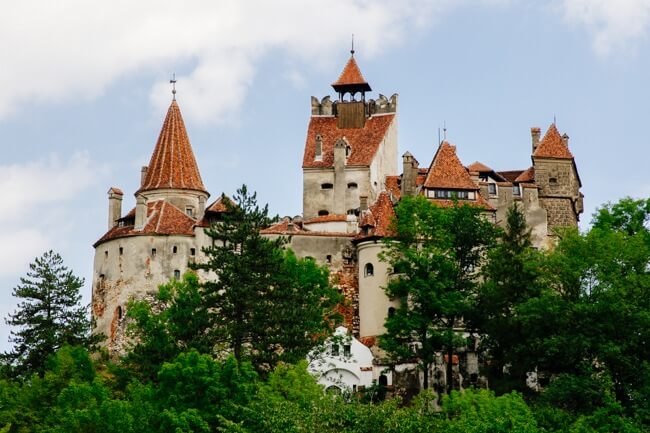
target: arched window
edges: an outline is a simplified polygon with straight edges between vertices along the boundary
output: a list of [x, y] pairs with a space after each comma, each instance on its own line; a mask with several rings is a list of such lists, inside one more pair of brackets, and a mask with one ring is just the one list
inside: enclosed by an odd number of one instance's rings
[[365, 275], [366, 277], [373, 276], [374, 274], [374, 267], [372, 263], [367, 263], [365, 266]]
[[350, 146], [346, 146], [346, 158], [349, 157], [352, 151], [351, 147]]
[[315, 161], [322, 161], [322, 138], [320, 134], [316, 136]]
[[319, 210], [318, 212], [318, 216], [325, 216], [329, 215], [329, 212], [326, 210]]

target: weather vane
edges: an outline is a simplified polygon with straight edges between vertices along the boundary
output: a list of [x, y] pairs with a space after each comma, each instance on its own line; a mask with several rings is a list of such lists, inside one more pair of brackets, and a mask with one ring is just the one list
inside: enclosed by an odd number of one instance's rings
[[351, 51], [350, 51], [352, 56], [354, 56], [355, 51], [354, 48], [354, 34], [352, 34], [351, 47]]
[[172, 74], [172, 79], [170, 80], [170, 84], [172, 84], [172, 90], [173, 100], [175, 101], [176, 90], [175, 85], [177, 81], [175, 77], [175, 73]]

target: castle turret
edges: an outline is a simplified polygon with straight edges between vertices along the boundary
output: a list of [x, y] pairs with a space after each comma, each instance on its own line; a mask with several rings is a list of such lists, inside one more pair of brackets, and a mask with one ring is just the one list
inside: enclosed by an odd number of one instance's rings
[[108, 228], [109, 230], [113, 227], [117, 226], [118, 220], [121, 216], [121, 209], [122, 205], [123, 193], [119, 188], [111, 187], [108, 192], [109, 207], [108, 216]]

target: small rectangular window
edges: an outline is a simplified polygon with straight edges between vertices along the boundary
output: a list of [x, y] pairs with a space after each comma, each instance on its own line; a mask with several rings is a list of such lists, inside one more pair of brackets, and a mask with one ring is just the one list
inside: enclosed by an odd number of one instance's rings
[[108, 258], [109, 253], [108, 252], [106, 249], [105, 254], [105, 258]]
[[196, 254], [196, 249], [194, 248], [190, 248], [190, 254], [191, 256], [195, 256]]
[[154, 257], [155, 257], [157, 252], [156, 248], [152, 248], [151, 251], [151, 256]]
[[513, 188], [513, 195], [516, 196], [520, 196], [521, 194], [520, 186], [518, 185], [514, 185]]
[[180, 278], [180, 270], [174, 270], [174, 278], [175, 280], [179, 280]]
[[177, 246], [173, 246], [172, 250], [173, 254], [175, 254], [179, 251], [178, 250]]
[[123, 255], [123, 251], [124, 251], [123, 247], [119, 247], [119, 255]]
[[191, 207], [187, 207], [186, 210], [186, 214], [191, 217], [193, 217], [193, 208]]
[[349, 357], [351, 354], [351, 346], [348, 344], [343, 346], [343, 350], [344, 356]]
[[339, 356], [339, 345], [337, 344], [332, 344], [331, 349], [331, 355], [334, 356]]
[[488, 191], [489, 195], [496, 195], [497, 193], [497, 185], [494, 183], [489, 183], [488, 186]]

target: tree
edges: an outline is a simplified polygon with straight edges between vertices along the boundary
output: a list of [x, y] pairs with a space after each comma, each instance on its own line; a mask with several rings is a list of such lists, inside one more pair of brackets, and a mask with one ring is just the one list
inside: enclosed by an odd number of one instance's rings
[[522, 338], [519, 324], [516, 317], [516, 312], [519, 305], [531, 298], [539, 296], [541, 289], [539, 280], [541, 271], [540, 266], [540, 254], [532, 246], [530, 231], [526, 225], [525, 216], [517, 204], [508, 209], [506, 228], [499, 232], [499, 243], [488, 252], [486, 263], [481, 272], [484, 281], [479, 287], [477, 307], [473, 315], [468, 318], [472, 326], [481, 336], [480, 346], [490, 361], [485, 372], [492, 388], [500, 392], [504, 392], [513, 388], [520, 389], [525, 385], [525, 369], [521, 370], [522, 364], [517, 358], [516, 350]]
[[213, 346], [217, 352], [232, 353], [238, 361], [248, 359], [261, 371], [270, 371], [278, 361], [294, 362], [305, 357], [309, 350], [331, 331], [331, 321], [326, 319], [333, 311], [339, 298], [337, 293], [330, 285], [326, 268], [318, 266], [312, 259], [299, 259], [289, 250], [285, 250], [286, 239], [280, 237], [273, 239], [262, 236], [259, 231], [271, 224], [267, 206], [260, 208], [257, 203], [256, 194], [250, 194], [244, 185], [234, 197], [234, 202], [224, 199], [227, 208], [222, 221], [212, 226], [206, 233], [213, 239], [213, 245], [203, 249], [208, 259], [205, 263], [195, 264], [194, 268], [209, 272], [209, 277], [201, 286], [205, 306], [209, 312], [209, 333]]
[[[399, 274], [397, 278], [391, 280], [385, 289], [387, 297], [401, 300], [400, 306], [385, 321], [386, 332], [380, 339], [381, 346], [389, 352], [395, 361], [410, 359], [415, 354], [424, 373], [424, 387], [428, 388], [428, 371], [437, 353], [442, 351], [447, 358], [447, 393], [452, 391], [452, 361], [455, 350], [465, 344], [458, 331], [463, 324], [463, 317], [470, 312], [474, 302], [477, 282], [477, 270], [481, 265], [487, 247], [493, 242], [495, 227], [482, 216], [482, 209], [456, 203], [453, 207], [439, 207], [423, 197], [404, 197], [396, 209], [395, 238], [387, 242], [384, 257]], [[416, 343], [417, 347], [413, 355], [412, 343]]]
[[96, 339], [90, 336], [91, 326], [87, 308], [80, 305], [80, 288], [84, 285], [84, 280], [75, 276], [63, 263], [61, 256], [53, 251], [49, 251], [29, 265], [27, 276], [20, 279], [21, 283], [13, 291], [13, 296], [20, 299], [17, 310], [6, 319], [6, 324], [20, 328], [11, 332], [10, 341], [14, 343], [12, 351], [2, 354], [2, 361], [8, 364], [15, 375], [24, 375], [34, 373], [42, 373], [47, 358], [64, 345], [88, 345]]

